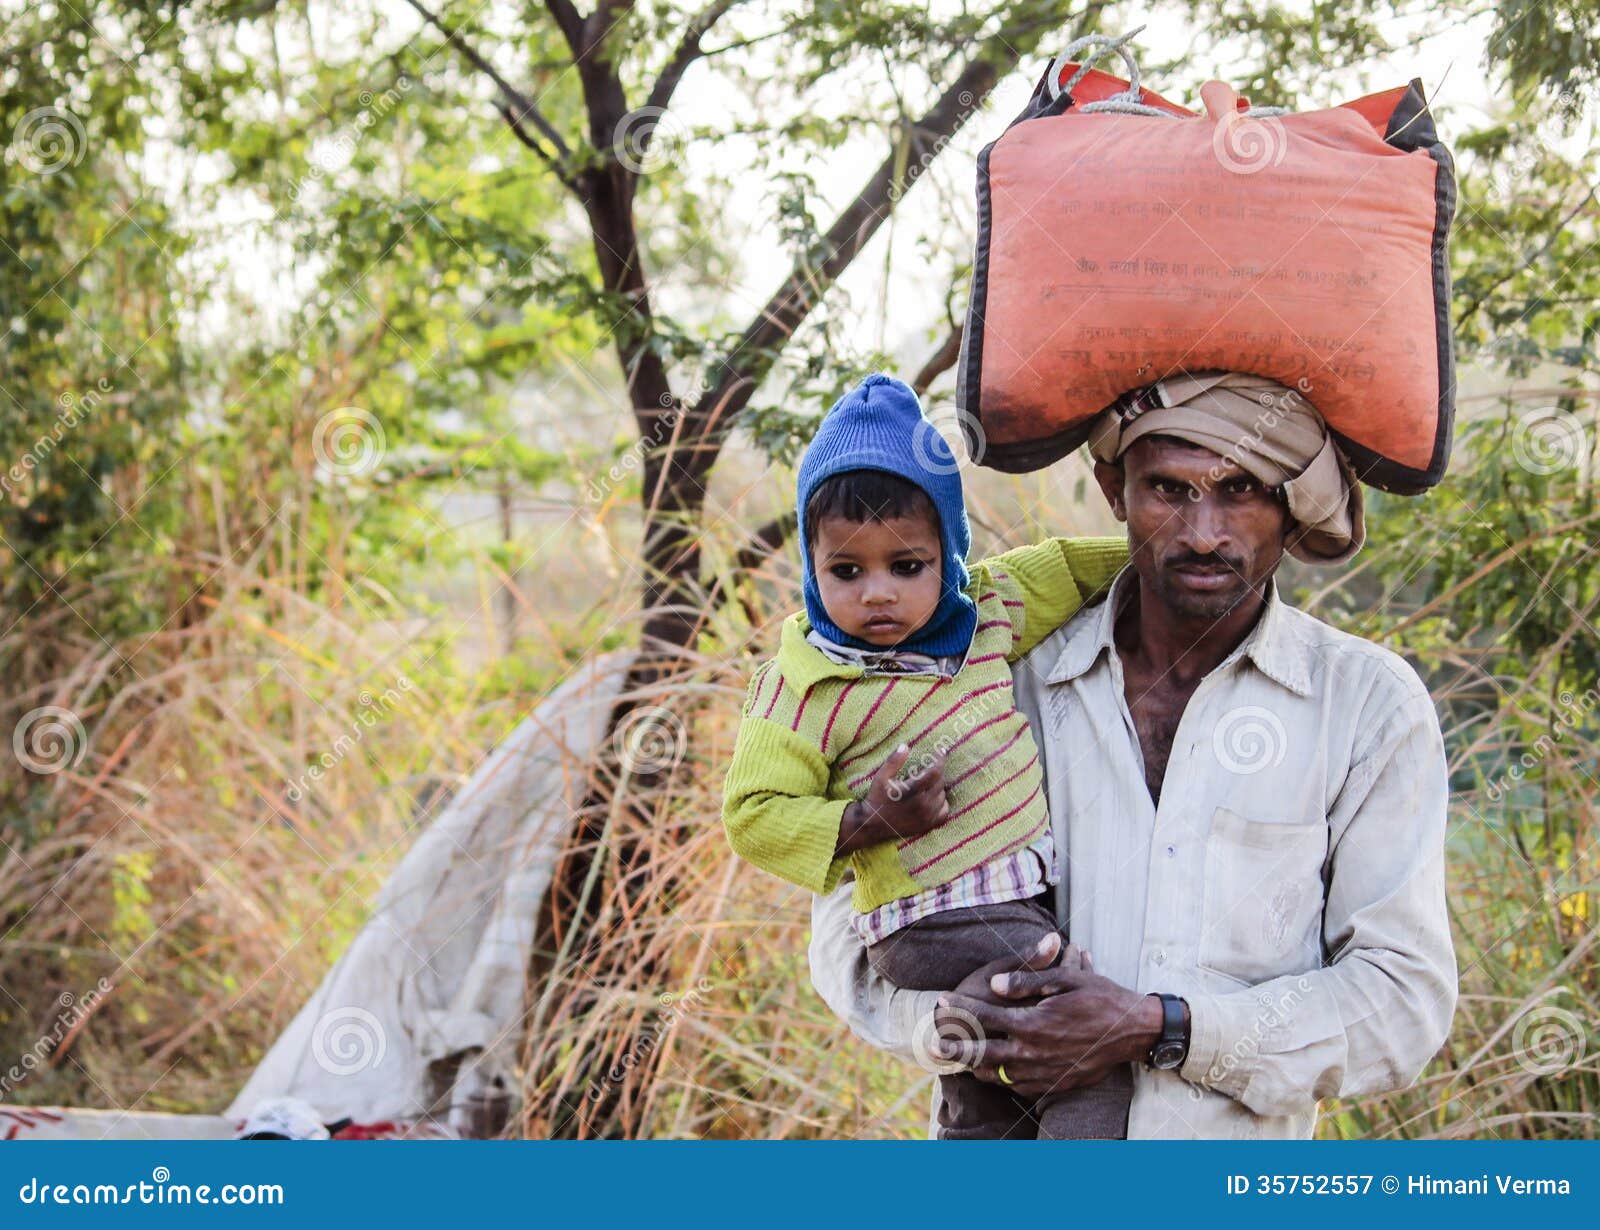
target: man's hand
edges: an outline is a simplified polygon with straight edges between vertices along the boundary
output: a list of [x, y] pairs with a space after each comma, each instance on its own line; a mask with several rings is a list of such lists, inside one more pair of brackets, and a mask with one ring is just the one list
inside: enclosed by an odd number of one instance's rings
[[939, 750], [919, 772], [903, 780], [896, 776], [910, 755], [909, 746], [900, 744], [871, 779], [867, 795], [847, 806], [842, 817], [836, 855], [843, 855], [888, 841], [897, 841], [921, 836], [943, 824], [949, 817], [948, 799], [942, 775], [947, 750]]
[[[1118, 1064], [1142, 1061], [1160, 1034], [1162, 1016], [1160, 999], [1124, 988], [1094, 971], [1087, 953], [1078, 962], [1044, 969], [989, 970], [987, 994], [971, 994], [972, 977], [940, 1000], [942, 1010], [952, 1020], [977, 1021], [984, 1038], [936, 1044], [940, 1058], [964, 1063], [983, 1081], [1006, 1083], [1020, 1095], [1032, 1097], [1097, 1083]], [[1009, 1082], [1000, 1082], [996, 1068], [1003, 1063]], [[1075, 946], [1068, 945], [1068, 955], [1076, 955]]]

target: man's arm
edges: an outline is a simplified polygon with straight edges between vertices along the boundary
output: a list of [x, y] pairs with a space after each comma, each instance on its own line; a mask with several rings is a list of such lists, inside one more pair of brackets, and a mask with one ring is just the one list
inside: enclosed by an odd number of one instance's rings
[[1330, 957], [1326, 967], [1229, 993], [1189, 995], [1192, 1045], [1180, 1075], [1234, 1098], [1261, 1115], [1302, 1110], [1308, 1100], [1371, 1093], [1403, 1087], [1413, 1081], [1447, 1038], [1457, 999], [1457, 972], [1445, 898], [1444, 842], [1448, 801], [1447, 767], [1439, 725], [1430, 699], [1418, 680], [1375, 732], [1366, 754], [1357, 759], [1329, 815], [1333, 835], [1323, 931]]
[[851, 924], [851, 882], [848, 878], [829, 894], [813, 896], [811, 940], [808, 953], [812, 983], [824, 1002], [854, 1034], [873, 1046], [915, 1061], [919, 1042], [925, 1047], [938, 993], [901, 990], [874, 972], [868, 964], [866, 948]]
[[[811, 943], [808, 954], [813, 985], [826, 1004], [858, 1037], [876, 1047], [935, 1069], [939, 1059], [934, 1030], [937, 1003], [943, 992], [906, 990], [895, 986], [870, 969], [865, 946], [851, 926], [851, 883], [848, 879], [830, 894], [813, 898]], [[1076, 948], [1069, 945], [1062, 956], [1061, 937], [1053, 932], [1041, 941], [1038, 949], [1023, 961], [1004, 957], [971, 973], [957, 991], [992, 1004], [1001, 1002], [989, 988], [991, 978], [1000, 973], [1025, 973], [1050, 967], [1060, 958], [1063, 965], [1076, 970], [1079, 958]], [[971, 1036], [965, 1022], [955, 1023], [957, 1036]]]

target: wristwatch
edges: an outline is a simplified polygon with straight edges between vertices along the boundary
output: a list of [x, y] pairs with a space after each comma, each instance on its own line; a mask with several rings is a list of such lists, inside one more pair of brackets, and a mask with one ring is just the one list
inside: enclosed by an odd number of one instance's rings
[[1163, 1019], [1161, 1033], [1148, 1054], [1147, 1061], [1150, 1066], [1163, 1070], [1174, 1070], [1180, 1067], [1186, 1059], [1189, 1048], [1189, 1029], [1185, 1021], [1186, 1002], [1178, 996], [1165, 993], [1154, 993], [1160, 999], [1163, 1009]]

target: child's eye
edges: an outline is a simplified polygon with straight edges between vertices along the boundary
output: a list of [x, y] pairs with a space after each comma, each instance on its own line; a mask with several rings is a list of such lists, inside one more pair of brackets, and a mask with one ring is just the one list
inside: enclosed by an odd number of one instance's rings
[[895, 562], [893, 569], [899, 575], [909, 577], [918, 575], [926, 566], [923, 561], [915, 560], [904, 560]]
[[860, 570], [858, 566], [853, 564], [835, 564], [830, 569], [830, 574], [840, 581], [853, 580]]

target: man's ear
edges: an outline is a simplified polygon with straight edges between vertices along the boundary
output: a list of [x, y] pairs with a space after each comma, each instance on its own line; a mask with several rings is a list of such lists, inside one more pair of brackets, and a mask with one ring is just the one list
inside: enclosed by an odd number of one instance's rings
[[1126, 503], [1124, 496], [1125, 470], [1121, 464], [1108, 463], [1098, 461], [1094, 462], [1094, 476], [1116, 519], [1125, 523], [1127, 519]]

